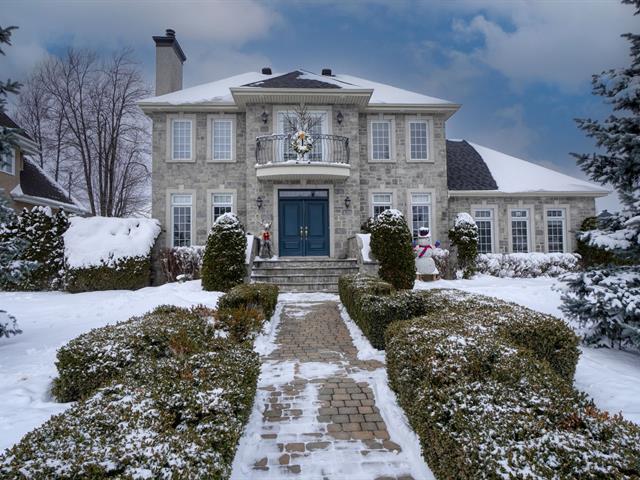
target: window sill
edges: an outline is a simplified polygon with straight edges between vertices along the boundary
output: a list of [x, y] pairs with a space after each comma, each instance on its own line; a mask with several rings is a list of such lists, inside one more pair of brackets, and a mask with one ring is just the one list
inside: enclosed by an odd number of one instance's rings
[[191, 163], [195, 163], [196, 161], [195, 159], [181, 160], [170, 159], [166, 159], [166, 163], [174, 163], [178, 164], [183, 163], [187, 164]]
[[406, 159], [407, 163], [422, 163], [435, 164], [435, 160], [427, 159], [424, 160], [420, 159]]
[[206, 163], [211, 164], [222, 164], [237, 163], [237, 159], [223, 160], [206, 159]]
[[393, 159], [385, 160], [376, 160], [369, 158], [368, 161], [368, 163], [384, 164], [393, 164], [397, 163], [397, 161]]

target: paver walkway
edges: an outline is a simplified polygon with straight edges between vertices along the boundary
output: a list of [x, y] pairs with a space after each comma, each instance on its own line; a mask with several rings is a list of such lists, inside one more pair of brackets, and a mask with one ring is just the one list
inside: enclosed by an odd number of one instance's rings
[[265, 479], [298, 478], [308, 480], [324, 479], [375, 480], [412, 480], [411, 459], [391, 435], [378, 408], [372, 387], [366, 379], [367, 373], [384, 367], [382, 363], [375, 361], [360, 361], [348, 330], [340, 315], [336, 301], [285, 303], [282, 310], [281, 321], [276, 340], [277, 348], [263, 359], [263, 365], [254, 412], [245, 432], [234, 468], [234, 479]]

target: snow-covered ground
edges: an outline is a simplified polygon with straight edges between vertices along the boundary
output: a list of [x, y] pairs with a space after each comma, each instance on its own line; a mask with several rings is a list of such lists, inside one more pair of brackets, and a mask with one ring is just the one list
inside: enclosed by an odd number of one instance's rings
[[[611, 349], [581, 347], [582, 352], [577, 367], [575, 378], [575, 387], [587, 393], [601, 409], [614, 413], [622, 412], [625, 418], [640, 425], [640, 355]], [[455, 288], [469, 292], [497, 297], [501, 299], [519, 304], [541, 312], [564, 318], [559, 309], [561, 303], [560, 292], [552, 288], [560, 283], [557, 279], [548, 277], [528, 278], [500, 278], [488, 276], [478, 276], [470, 280], [441, 280], [433, 282], [417, 282], [415, 289], [446, 288]]]
[[57, 374], [55, 363], [56, 350], [73, 338], [93, 328], [128, 319], [132, 316], [142, 314], [162, 304], [169, 304], [187, 307], [198, 304], [214, 307], [222, 294], [215, 292], [203, 292], [198, 280], [182, 284], [175, 283], [133, 291], [109, 291], [72, 294], [57, 292], [30, 292], [0, 293], [0, 307], [17, 317], [22, 334], [8, 338], [0, 338], [0, 431], [0, 451], [19, 441], [24, 434], [46, 421], [51, 415], [60, 413], [71, 405], [57, 403], [51, 399], [49, 392], [50, 383]]

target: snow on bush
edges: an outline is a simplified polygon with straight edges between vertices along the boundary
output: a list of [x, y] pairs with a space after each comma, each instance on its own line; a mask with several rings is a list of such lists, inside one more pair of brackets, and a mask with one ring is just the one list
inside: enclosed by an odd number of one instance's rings
[[226, 213], [217, 218], [209, 234], [203, 258], [202, 273], [202, 285], [204, 290], [213, 291], [226, 291], [243, 282], [246, 274], [246, 268], [248, 241], [244, 228], [236, 215], [232, 213]]
[[200, 274], [204, 252], [204, 246], [182, 246], [163, 249], [160, 255], [160, 261], [164, 277], [168, 282], [191, 280], [200, 278]]
[[580, 255], [571, 253], [514, 253], [510, 254], [479, 254], [477, 260], [477, 272], [498, 277], [529, 278], [541, 276], [550, 276], [554, 277], [565, 273], [574, 271], [579, 269]]
[[14, 316], [3, 310], [0, 310], [0, 338], [4, 337], [8, 337], [22, 333], [18, 326], [16, 318]]
[[[573, 372], [578, 356], [578, 339], [564, 323], [558, 319], [491, 298], [467, 295], [457, 291], [432, 291], [433, 308], [426, 316], [402, 322], [394, 322], [387, 330], [386, 359], [390, 383], [420, 440], [428, 464], [438, 479], [516, 478], [636, 478], [640, 473], [640, 428], [622, 418], [600, 411], [583, 395], [572, 388]], [[568, 340], [571, 335], [573, 340], [565, 344], [563, 353], [556, 351], [560, 337]], [[567, 333], [557, 337], [555, 331]]]
[[456, 249], [456, 253], [459, 269], [457, 273], [457, 277], [469, 278], [476, 272], [476, 261], [478, 253], [478, 228], [473, 218], [468, 213], [462, 212], [457, 214], [454, 225], [449, 231], [449, 238], [452, 244]]
[[406, 220], [400, 211], [393, 209], [383, 211], [377, 216], [372, 230], [370, 243], [371, 251], [380, 264], [379, 275], [382, 279], [392, 284], [395, 288], [406, 289], [412, 288], [415, 280], [416, 273], [415, 258], [412, 246], [412, 236]]

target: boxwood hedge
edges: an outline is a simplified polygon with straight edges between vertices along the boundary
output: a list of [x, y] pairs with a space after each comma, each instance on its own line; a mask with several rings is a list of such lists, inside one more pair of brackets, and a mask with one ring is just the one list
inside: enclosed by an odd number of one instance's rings
[[256, 283], [252, 284], [242, 284], [232, 288], [224, 295], [219, 299], [218, 306], [219, 310], [226, 309], [231, 309], [243, 307], [257, 309], [262, 311], [266, 319], [270, 319], [274, 312], [276, 307], [279, 291], [276, 285], [265, 283]]
[[67, 267], [65, 274], [65, 289], [72, 293], [92, 291], [126, 289], [131, 290], [139, 289], [150, 285], [151, 273], [151, 256], [139, 256], [126, 258], [109, 263], [105, 262], [101, 265], [83, 268], [73, 268]]

